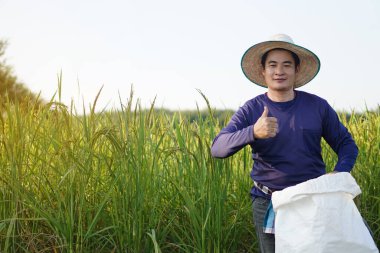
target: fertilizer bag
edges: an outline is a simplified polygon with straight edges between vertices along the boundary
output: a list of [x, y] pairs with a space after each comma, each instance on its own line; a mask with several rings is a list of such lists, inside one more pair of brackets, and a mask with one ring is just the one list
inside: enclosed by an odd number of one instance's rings
[[274, 210], [276, 214], [275, 223], [275, 249], [276, 253], [341, 253], [370, 253], [379, 252], [352, 198], [362, 193], [354, 178], [347, 172], [333, 174], [328, 174], [285, 189], [272, 193], [272, 202]]

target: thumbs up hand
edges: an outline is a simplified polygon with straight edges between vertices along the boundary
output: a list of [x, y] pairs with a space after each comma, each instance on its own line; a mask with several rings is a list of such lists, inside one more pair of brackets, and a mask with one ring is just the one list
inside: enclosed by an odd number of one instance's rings
[[254, 125], [253, 130], [254, 137], [258, 139], [264, 139], [268, 138], [275, 137], [278, 131], [278, 126], [277, 119], [274, 117], [268, 117], [268, 113], [269, 111], [267, 107], [265, 106], [263, 112], [261, 116]]

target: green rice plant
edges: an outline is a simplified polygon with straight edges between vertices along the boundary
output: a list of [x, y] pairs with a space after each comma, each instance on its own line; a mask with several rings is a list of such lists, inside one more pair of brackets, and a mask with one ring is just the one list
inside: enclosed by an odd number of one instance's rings
[[[197, 109], [198, 118], [191, 118], [179, 112], [170, 115], [163, 110], [156, 110], [153, 103], [149, 110], [142, 109], [138, 100], [134, 102], [133, 91], [126, 104], [121, 103], [121, 110], [95, 112], [99, 92], [90, 109], [79, 114], [73, 106], [69, 108], [53, 100], [46, 106], [33, 111], [25, 110], [16, 105], [5, 104], [0, 122], [0, 252], [201, 252], [253, 252], [257, 245], [252, 220], [252, 211], [249, 193], [252, 183], [249, 175], [252, 163], [248, 146], [228, 159], [212, 159], [210, 152], [211, 141], [228, 120], [227, 116], [222, 123], [204, 95], [208, 110], [207, 118]], [[380, 116], [378, 112], [367, 112], [361, 115], [352, 113], [350, 118], [341, 116], [343, 122], [349, 129], [358, 145], [360, 152], [353, 174], [362, 189], [359, 208], [374, 232], [379, 244], [380, 230], [379, 170]], [[337, 158], [324, 143], [323, 154], [327, 167], [331, 170]]]
[[379, 245], [380, 231], [380, 152], [380, 107], [378, 110], [373, 112], [367, 111], [361, 115], [354, 115], [347, 124], [359, 148], [359, 155], [354, 169], [352, 173], [362, 190], [358, 203], [362, 214], [368, 222], [375, 235], [375, 237]]

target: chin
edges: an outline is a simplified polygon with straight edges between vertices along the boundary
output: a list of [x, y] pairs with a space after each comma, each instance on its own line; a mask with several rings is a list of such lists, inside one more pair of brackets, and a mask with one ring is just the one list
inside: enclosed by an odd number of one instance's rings
[[271, 87], [272, 90], [280, 92], [285, 92], [293, 90], [293, 87]]

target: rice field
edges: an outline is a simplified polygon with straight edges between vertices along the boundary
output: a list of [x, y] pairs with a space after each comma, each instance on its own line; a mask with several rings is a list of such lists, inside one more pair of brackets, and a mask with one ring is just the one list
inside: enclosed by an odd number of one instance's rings
[[[95, 113], [96, 99], [91, 110], [82, 114], [57, 102], [51, 102], [49, 107], [35, 110], [26, 110], [16, 105], [1, 107], [0, 128], [0, 252], [152, 252], [255, 252], [256, 240], [251, 218], [252, 214], [249, 192], [252, 185], [249, 175], [252, 163], [248, 147], [231, 157], [223, 160], [211, 158], [210, 149], [212, 140], [229, 118], [219, 119], [213, 116], [214, 112], [208, 103], [208, 112], [205, 118], [198, 109], [198, 118], [192, 121], [180, 112], [170, 115], [163, 111], [151, 109], [144, 111], [132, 96], [118, 110], [106, 111]], [[355, 202], [373, 230], [378, 246], [380, 242], [380, 117], [378, 111], [361, 114], [341, 115], [343, 121], [353, 135], [360, 152], [353, 174], [363, 192]], [[324, 144], [323, 156], [329, 169], [333, 168], [336, 158], [332, 151]]]

